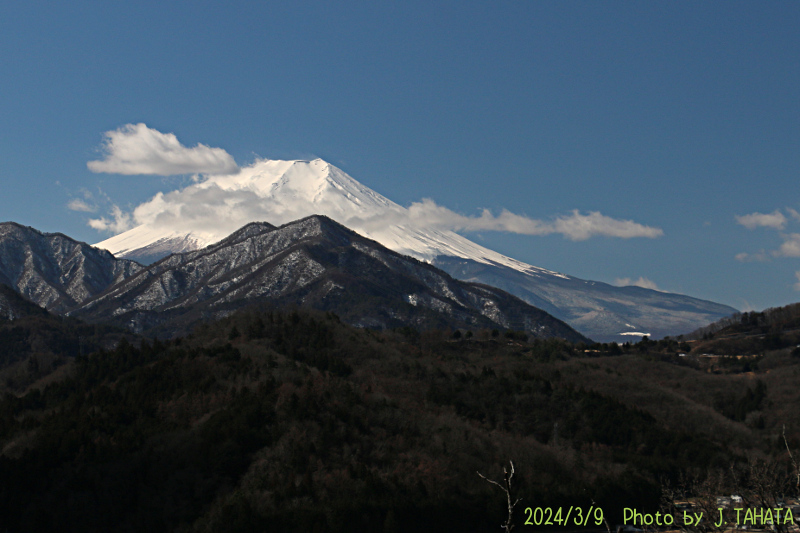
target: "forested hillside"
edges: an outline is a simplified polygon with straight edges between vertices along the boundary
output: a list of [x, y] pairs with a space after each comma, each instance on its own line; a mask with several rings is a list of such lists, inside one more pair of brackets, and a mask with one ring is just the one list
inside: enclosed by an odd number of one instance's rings
[[600, 505], [611, 524], [621, 521], [621, 507], [657, 510], [663, 481], [691, 472], [722, 470], [758, 457], [785, 465], [784, 424], [790, 446], [798, 448], [797, 387], [800, 359], [785, 350], [767, 354], [749, 369], [716, 370], [683, 356], [678, 341], [644, 342], [633, 345], [574, 345], [562, 340], [528, 340], [523, 333], [497, 330], [419, 332], [411, 328], [382, 332], [351, 328], [330, 313], [250, 309], [198, 328], [192, 336], [168, 341], [121, 342], [116, 348], [72, 357], [56, 380], [34, 383], [25, 394], [6, 394], [0, 406], [0, 529], [11, 531], [494, 531], [506, 519], [506, 496], [476, 474], [502, 480], [502, 467], [515, 462], [514, 496], [523, 498], [515, 516], [521, 527], [524, 507]]
[[122, 329], [103, 325], [91, 325], [71, 318], [55, 316], [33, 303], [25, 299], [6, 285], [0, 284], [0, 394], [8, 392], [20, 393], [39, 380], [52, 380], [58, 378], [57, 370], [77, 356], [91, 353], [102, 348], [113, 348], [123, 336], [133, 337]]

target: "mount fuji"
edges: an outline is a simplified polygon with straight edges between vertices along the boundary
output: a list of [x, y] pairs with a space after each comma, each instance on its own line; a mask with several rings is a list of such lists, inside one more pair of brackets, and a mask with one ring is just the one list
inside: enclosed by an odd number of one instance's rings
[[682, 295], [635, 287], [618, 287], [600, 282], [584, 280], [524, 263], [483, 247], [452, 231], [440, 229], [417, 217], [413, 209], [404, 208], [360, 183], [336, 167], [320, 159], [310, 160], [261, 160], [233, 175], [213, 176], [179, 191], [158, 195], [135, 210], [134, 217], [145, 222], [134, 228], [96, 244], [119, 257], [149, 264], [171, 254], [201, 249], [220, 240], [247, 223], [263, 220], [280, 225], [315, 214], [324, 215], [397, 252], [433, 264], [458, 279], [496, 286], [563, 320], [582, 333], [598, 341], [626, 341], [636, 332], [656, 337], [686, 333], [735, 312], [731, 307]]

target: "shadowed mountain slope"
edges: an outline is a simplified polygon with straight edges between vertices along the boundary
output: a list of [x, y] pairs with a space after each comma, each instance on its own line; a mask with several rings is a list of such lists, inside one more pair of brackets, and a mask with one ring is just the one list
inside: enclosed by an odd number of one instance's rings
[[202, 250], [172, 255], [116, 284], [71, 313], [92, 321], [109, 322], [139, 331], [171, 336], [183, 332], [197, 322], [224, 316], [243, 306], [266, 303], [277, 306], [304, 306], [334, 312], [347, 322], [359, 326], [383, 329], [402, 326], [469, 328], [491, 328], [524, 330], [534, 337], [559, 337], [574, 341], [587, 340], [561, 321], [511, 295], [492, 287], [458, 281], [433, 266], [389, 250], [376, 242], [365, 238], [324, 216], [312, 216], [277, 228], [265, 223], [251, 223], [221, 241]]
[[0, 320], [12, 321], [31, 316], [45, 316], [48, 314], [46, 310], [39, 306], [27, 300], [7, 285], [0, 284]]
[[10, 286], [29, 300], [55, 313], [62, 313], [104, 290], [110, 285], [132, 274], [142, 268], [138, 263], [128, 260], [119, 260], [106, 251], [75, 240], [59, 233], [45, 233], [11, 222], [0, 224], [0, 283]]

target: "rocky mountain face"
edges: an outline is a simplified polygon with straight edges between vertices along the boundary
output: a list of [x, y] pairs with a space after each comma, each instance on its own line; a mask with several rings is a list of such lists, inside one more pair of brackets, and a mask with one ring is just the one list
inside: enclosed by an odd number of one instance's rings
[[663, 292], [633, 286], [619, 287], [600, 282], [588, 281], [568, 276], [560, 276], [535, 272], [522, 272], [501, 264], [490, 264], [449, 256], [439, 256], [432, 263], [457, 279], [489, 284], [509, 292], [563, 320], [582, 333], [599, 342], [636, 342], [644, 333], [654, 338], [679, 335], [692, 331], [694, 324], [706, 324], [735, 313], [735, 309], [728, 306], [679, 294]]
[[142, 268], [138, 263], [128, 260], [118, 260], [111, 253], [77, 241], [59, 233], [43, 233], [34, 229], [11, 222], [0, 224], [0, 283], [12, 287], [27, 299], [55, 313], [62, 313], [80, 304], [115, 283], [133, 274]]
[[[220, 189], [238, 197], [244, 195], [263, 210], [263, 218], [275, 224], [282, 224], [313, 214], [325, 215], [399, 253], [411, 256], [441, 268], [457, 279], [499, 287], [535, 306], [546, 310], [584, 334], [598, 341], [620, 341], [637, 340], [643, 333], [656, 337], [684, 334], [737, 311], [731, 307], [682, 295], [634, 287], [616, 287], [604, 283], [584, 280], [521, 262], [479, 245], [454, 232], [425, 226], [417, 221], [409, 210], [382, 196], [327, 162], [317, 159], [312, 161], [288, 161], [260, 160], [233, 176], [215, 176], [187, 188], [185, 192], [202, 195], [205, 189]], [[173, 253], [201, 248], [224, 238], [230, 231], [231, 220], [203, 221], [200, 228], [179, 219], [182, 230], [172, 225], [144, 224], [97, 244], [118, 256], [149, 262]], [[253, 220], [239, 220], [237, 227]]]
[[222, 317], [243, 306], [267, 302], [276, 306], [305, 306], [335, 313], [347, 322], [358, 326], [388, 328], [408, 325], [424, 327], [489, 328], [524, 330], [534, 337], [559, 337], [574, 341], [587, 340], [561, 321], [513, 296], [495, 288], [456, 280], [431, 265], [394, 252], [323, 216], [312, 216], [276, 228], [266, 223], [251, 223], [221, 241], [202, 250], [172, 255], [137, 272], [84, 303], [69, 314], [88, 320], [122, 325], [137, 331], [172, 335], [184, 332], [199, 321]]

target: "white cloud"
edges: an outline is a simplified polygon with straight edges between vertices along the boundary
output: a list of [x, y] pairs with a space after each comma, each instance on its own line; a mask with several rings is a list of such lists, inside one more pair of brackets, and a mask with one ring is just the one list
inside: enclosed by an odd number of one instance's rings
[[798, 281], [793, 285], [793, 287], [796, 291], [800, 291], [800, 271], [796, 271], [795, 274], [796, 277]]
[[97, 206], [89, 204], [84, 200], [78, 198], [74, 198], [68, 202], [67, 206], [70, 210], [74, 211], [85, 212], [94, 212], [97, 210]]
[[663, 230], [656, 228], [639, 224], [630, 220], [619, 220], [603, 215], [599, 212], [591, 212], [587, 215], [582, 215], [575, 209], [570, 216], [559, 217], [555, 224], [555, 232], [560, 233], [573, 240], [584, 240], [594, 236], [600, 236], [624, 238], [644, 237], [655, 238], [663, 235]]
[[156, 229], [163, 229], [176, 232], [202, 232], [212, 239], [220, 239], [251, 221], [265, 221], [278, 225], [314, 214], [324, 214], [353, 229], [379, 233], [389, 225], [402, 225], [419, 228], [460, 231], [499, 231], [529, 235], [559, 234], [576, 241], [598, 236], [625, 238], [642, 237], [654, 238], [663, 235], [662, 229], [642, 225], [629, 220], [618, 220], [594, 211], [584, 215], [577, 210], [548, 221], [534, 219], [505, 210], [496, 215], [485, 209], [477, 216], [461, 215], [428, 199], [413, 203], [410, 207], [387, 206], [378, 212], [358, 210], [343, 204], [341, 197], [307, 197], [303, 194], [284, 194], [277, 198], [271, 195], [272, 188], [258, 189], [258, 166], [257, 162], [245, 168], [235, 176], [210, 176], [179, 190], [157, 194], [148, 201], [137, 206], [127, 218], [118, 213], [91, 222], [92, 227], [107, 229], [115, 223], [119, 226], [144, 224]]
[[639, 277], [638, 279], [634, 280], [630, 278], [618, 278], [614, 281], [614, 285], [621, 287], [626, 286], [635, 286], [648, 289], [656, 290], [660, 290], [657, 286], [655, 282], [643, 277]]
[[409, 220], [398, 220], [396, 223], [411, 222], [423, 227], [427, 227], [457, 231], [503, 231], [531, 235], [543, 235], [551, 233], [542, 221], [532, 219], [503, 210], [499, 216], [493, 216], [489, 210], [484, 209], [479, 217], [470, 217], [459, 214], [445, 207], [437, 205], [433, 200], [426, 198], [419, 202], [414, 202], [401, 216]]
[[424, 226], [457, 231], [500, 231], [528, 235], [541, 235], [558, 234], [575, 241], [585, 240], [591, 237], [600, 236], [624, 238], [642, 237], [655, 238], [664, 234], [660, 228], [645, 226], [629, 220], [619, 220], [603, 215], [599, 212], [591, 212], [585, 215], [574, 209], [570, 215], [561, 215], [553, 221], [545, 221], [530, 218], [504, 210], [497, 216], [492, 215], [490, 211], [484, 209], [480, 216], [472, 217], [461, 215], [436, 204], [433, 200], [425, 199], [421, 202], [415, 202], [408, 208], [408, 215], [411, 220]]
[[784, 241], [778, 250], [774, 251], [773, 255], [777, 257], [800, 257], [800, 234], [796, 233], [786, 234], [782, 235]]
[[184, 147], [172, 133], [165, 134], [140, 123], [125, 125], [116, 130], [105, 132], [103, 147], [105, 153], [103, 160], [89, 161], [86, 166], [93, 172], [132, 175], [143, 174], [163, 176], [185, 174], [232, 174], [238, 172], [239, 168], [231, 155], [221, 148], [214, 148], [201, 144], [191, 148]]
[[131, 215], [122, 211], [117, 205], [113, 205], [110, 212], [111, 219], [104, 217], [97, 219], [91, 219], [87, 222], [89, 226], [99, 231], [108, 232], [113, 234], [117, 234], [128, 230], [135, 226]]
[[754, 254], [743, 252], [736, 255], [736, 260], [744, 262], [761, 261], [768, 261], [772, 258], [791, 257], [800, 257], [800, 233], [787, 233], [783, 232], [789, 222], [800, 221], [800, 212], [788, 207], [784, 210], [789, 214], [788, 218], [779, 209], [767, 214], [755, 212], [745, 216], [736, 216], [737, 222], [750, 230], [760, 227], [772, 228], [778, 231], [782, 242], [779, 248], [768, 252], [764, 250]]
[[205, 232], [224, 237], [248, 223], [255, 221], [267, 221], [274, 224], [280, 224], [301, 218], [316, 213], [311, 205], [282, 205], [272, 199], [264, 198], [251, 189], [224, 189], [213, 183], [202, 186], [192, 185], [181, 190], [167, 193], [159, 193], [150, 200], [136, 207], [133, 212], [133, 218], [136, 224], [146, 224], [179, 232], [187, 231]]
[[751, 230], [760, 227], [767, 227], [779, 230], [783, 230], [787, 222], [786, 216], [777, 209], [773, 212], [768, 214], [759, 213], [755, 212], [747, 215], [740, 216], [736, 216], [737, 223]]

